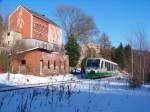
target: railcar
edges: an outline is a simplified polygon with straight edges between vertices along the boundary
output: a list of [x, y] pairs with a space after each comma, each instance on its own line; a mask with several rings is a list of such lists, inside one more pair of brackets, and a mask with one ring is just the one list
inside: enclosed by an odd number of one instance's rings
[[88, 58], [86, 62], [86, 66], [85, 71], [86, 78], [93, 79], [104, 77], [116, 75], [118, 71], [118, 64], [109, 60], [102, 58]]

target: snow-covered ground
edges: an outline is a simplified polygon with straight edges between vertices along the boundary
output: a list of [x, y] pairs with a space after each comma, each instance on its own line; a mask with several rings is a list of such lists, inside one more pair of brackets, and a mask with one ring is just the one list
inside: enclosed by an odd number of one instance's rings
[[[10, 76], [10, 80], [7, 79], [7, 74], [0, 74], [0, 81], [1, 85], [11, 85], [15, 86], [24, 85], [55, 82], [63, 81], [67, 81], [64, 83], [50, 84], [43, 87], [37, 87], [25, 89], [8, 91], [4, 92], [0, 92], [0, 112], [149, 112], [150, 108], [149, 106], [150, 102], [150, 89], [148, 85], [144, 86], [140, 88], [133, 89], [129, 88], [128, 83], [126, 78], [119, 79], [116, 77], [111, 77], [103, 79], [97, 80], [78, 79], [78, 78], [70, 74], [64, 76], [46, 77], [42, 77], [27, 75], [15, 74], [17, 75], [11, 74]], [[75, 81], [68, 82], [73, 79]]]
[[63, 81], [72, 80], [77, 78], [75, 77], [71, 74], [63, 75], [55, 76], [51, 76], [43, 77], [30, 75], [16, 74], [10, 74], [9, 77], [9, 81], [8, 78], [8, 73], [2, 73], [4, 74], [0, 74], [0, 87], [4, 87], [4, 85], [8, 85], [12, 86], [23, 85], [33, 84], [46, 83], [52, 82]]

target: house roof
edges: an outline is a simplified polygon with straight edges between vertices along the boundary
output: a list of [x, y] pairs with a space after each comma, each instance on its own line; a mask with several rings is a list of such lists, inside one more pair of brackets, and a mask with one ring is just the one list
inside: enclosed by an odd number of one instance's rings
[[[17, 55], [29, 52], [38, 51], [48, 53], [53, 53], [57, 54], [58, 53], [62, 53], [60, 52], [59, 52], [55, 51], [57, 52], [48, 50], [41, 48], [37, 47], [33, 47], [35, 48], [32, 48], [21, 51], [16, 52], [16, 56]], [[11, 54], [10, 53], [10, 55], [11, 55]]]
[[37, 47], [33, 47], [35, 48], [32, 48], [25, 50], [17, 52], [16, 54], [20, 54], [28, 52], [37, 50], [40, 51], [48, 53], [49, 53], [53, 52], [51, 51]]
[[21, 6], [25, 9], [34, 16], [35, 16], [44, 20], [58, 27], [61, 27], [58, 25], [53, 21], [41, 14], [30, 9], [24, 6]]

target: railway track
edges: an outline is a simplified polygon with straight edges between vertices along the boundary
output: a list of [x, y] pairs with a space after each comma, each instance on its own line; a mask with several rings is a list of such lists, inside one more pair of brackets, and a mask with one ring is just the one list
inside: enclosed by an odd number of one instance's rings
[[67, 81], [62, 81], [52, 82], [42, 83], [34, 84], [20, 85], [12, 86], [8, 86], [1, 88], [0, 87], [0, 92], [14, 91], [15, 90], [27, 89], [31, 88], [40, 87], [52, 86], [65, 84], [76, 83], [80, 83], [83, 81], [80, 81], [76, 80], [78, 81], [73, 80], [69, 80]]
[[52, 86], [59, 85], [68, 84], [72, 83], [89, 84], [89, 81], [91, 80], [87, 79], [83, 81], [81, 80], [72, 80], [62, 81], [50, 82], [44, 83], [32, 84], [18, 85], [10, 86], [0, 87], [0, 93], [3, 92], [11, 91], [16, 90], [26, 89], [38, 87]]
[[[0, 92], [3, 92], [16, 90], [25, 89], [39, 87], [52, 86], [56, 85], [60, 85], [74, 83], [79, 83], [85, 85], [89, 85], [90, 83], [94, 84], [95, 83], [99, 83], [97, 81], [95, 82], [96, 81], [92, 82], [94, 81], [87, 79], [86, 80], [82, 81], [84, 80], [70, 80], [64, 81], [50, 82], [45, 83], [31, 84], [22, 85], [6, 86], [2, 88], [0, 88]], [[102, 79], [101, 81], [103, 81]]]

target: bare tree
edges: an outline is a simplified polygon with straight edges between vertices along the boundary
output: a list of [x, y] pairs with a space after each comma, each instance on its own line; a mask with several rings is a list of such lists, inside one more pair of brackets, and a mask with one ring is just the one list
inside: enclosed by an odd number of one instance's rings
[[[3, 36], [2, 38], [3, 32], [3, 19], [1, 13], [0, 14], [0, 47], [2, 43], [2, 42], [3, 38], [2, 40]], [[0, 0], [0, 13], [1, 11], [1, 4], [2, 0]]]
[[141, 27], [140, 29], [139, 27], [135, 33], [136, 42], [135, 47], [138, 51], [139, 53], [139, 73], [141, 77], [140, 77], [144, 84], [145, 69], [145, 52], [149, 51], [148, 50], [148, 46], [149, 46], [147, 38], [147, 35], [144, 28]]
[[94, 21], [93, 18], [87, 15], [82, 11], [80, 9], [73, 6], [61, 5], [56, 9], [55, 14], [56, 16], [61, 23], [61, 25], [66, 35], [64, 36], [69, 37], [71, 35], [73, 35], [78, 38], [78, 39], [81, 43], [85, 43], [89, 41], [89, 39], [90, 39], [96, 35], [97, 35], [99, 31], [98, 30]]
[[145, 30], [142, 26], [141, 28], [139, 28], [135, 31], [135, 35], [136, 41], [135, 48], [141, 51], [147, 51], [149, 47], [148, 40], [147, 39], [147, 35]]
[[143, 27], [139, 27], [131, 34], [133, 35], [129, 38], [127, 38], [128, 41], [132, 49], [131, 52], [131, 56], [132, 60], [131, 58], [132, 63], [131, 61], [132, 67], [132, 76], [131, 74], [132, 78], [133, 78], [137, 80], [138, 80], [139, 83], [142, 82], [144, 83], [145, 77], [145, 56], [147, 52], [149, 49], [149, 44], [147, 39], [147, 35], [145, 29]]
[[132, 32], [130, 36], [126, 36], [126, 39], [128, 43], [131, 47], [131, 72], [130, 77], [133, 77], [134, 73], [134, 65], [133, 67], [134, 60], [133, 53], [135, 41], [135, 39], [134, 37], [133, 39], [134, 35]]
[[101, 36], [100, 40], [99, 38], [100, 46], [102, 48], [107, 49], [111, 49], [112, 45], [111, 47], [111, 43], [107, 34], [104, 32]]
[[[32, 47], [26, 45], [23, 41], [19, 40], [18, 40], [10, 47], [10, 51], [9, 54], [7, 54], [9, 58], [8, 59], [8, 63], [10, 64], [6, 65], [8, 69], [7, 68], [8, 76], [8, 81], [9, 79], [10, 73], [11, 71], [11, 67], [12, 69], [11, 64], [12, 64], [14, 60], [19, 60], [20, 62], [23, 58], [24, 60], [25, 54], [21, 52], [30, 48]], [[28, 72], [26, 71], [25, 71], [26, 73]]]
[[0, 16], [0, 46], [3, 47], [4, 47], [4, 44], [5, 34], [7, 31], [7, 24], [1, 15]]
[[32, 47], [26, 45], [24, 42], [25, 41], [19, 40], [18, 40], [11, 46], [10, 50], [12, 55], [13, 54], [17, 54], [15, 53], [26, 50]]
[[102, 34], [99, 40], [98, 40], [101, 50], [101, 52], [100, 53], [102, 57], [110, 60], [111, 58], [111, 50], [112, 46], [110, 40], [109, 41], [109, 37], [105, 32], [103, 33]]
[[4, 31], [3, 19], [1, 15], [0, 16], [0, 47], [2, 45], [3, 39], [3, 29]]

